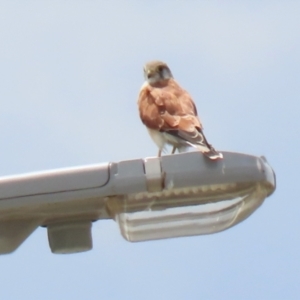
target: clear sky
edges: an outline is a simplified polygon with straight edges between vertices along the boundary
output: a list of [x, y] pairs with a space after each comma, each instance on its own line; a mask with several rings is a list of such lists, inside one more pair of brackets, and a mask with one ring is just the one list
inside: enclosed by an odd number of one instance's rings
[[300, 117], [300, 5], [299, 1], [133, 1], [67, 1], [39, 1], [1, 1], [0, 6], [0, 138], [1, 142], [0, 175], [5, 175], [111, 161], [117, 161], [156, 155], [157, 150], [139, 119], [136, 103], [138, 91], [143, 82], [142, 68], [145, 61], [157, 59], [166, 61], [180, 84], [191, 93], [195, 101], [209, 141], [218, 149], [266, 156], [277, 175], [277, 190], [249, 219], [229, 230], [212, 235], [131, 244], [122, 238], [115, 221], [98, 221], [93, 226], [93, 251], [71, 255], [53, 255], [48, 247], [47, 232], [44, 228], [37, 229], [13, 254], [0, 256], [0, 300], [41, 299], [45, 300], [62, 299], [215, 299], [300, 299], [300, 206], [298, 189], [300, 158]]

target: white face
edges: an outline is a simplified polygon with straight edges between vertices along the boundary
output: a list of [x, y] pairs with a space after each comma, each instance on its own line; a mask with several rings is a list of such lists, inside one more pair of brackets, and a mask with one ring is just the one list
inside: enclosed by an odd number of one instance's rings
[[160, 74], [157, 72], [152, 72], [149, 70], [144, 69], [144, 77], [147, 82], [151, 84], [155, 83], [161, 80]]
[[146, 65], [144, 68], [144, 77], [146, 81], [150, 84], [153, 84], [158, 82], [162, 80], [166, 80], [171, 78], [173, 77], [171, 72], [169, 68], [165, 65]]

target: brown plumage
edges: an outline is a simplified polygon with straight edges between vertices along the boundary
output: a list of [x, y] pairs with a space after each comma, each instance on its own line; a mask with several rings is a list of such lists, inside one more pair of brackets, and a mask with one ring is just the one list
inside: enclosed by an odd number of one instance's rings
[[173, 78], [172, 74], [168, 66], [162, 62], [157, 61], [146, 64], [144, 70], [146, 81], [141, 88], [138, 101], [138, 106], [141, 120], [148, 129], [151, 136], [159, 148], [159, 157], [166, 143], [173, 145], [173, 149], [172, 153], [176, 152], [176, 148], [181, 152], [188, 146], [196, 147], [207, 156], [212, 159], [222, 158], [222, 154], [215, 151], [213, 147], [207, 143], [206, 139], [202, 131], [202, 125], [197, 115], [197, 109], [190, 95], [183, 89], [179, 85]]

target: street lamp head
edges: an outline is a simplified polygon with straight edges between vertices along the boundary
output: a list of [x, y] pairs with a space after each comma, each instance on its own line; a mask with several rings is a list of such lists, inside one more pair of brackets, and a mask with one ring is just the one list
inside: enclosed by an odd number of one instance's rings
[[132, 242], [175, 237], [215, 233], [232, 227], [252, 214], [275, 189], [275, 175], [265, 159], [234, 153], [225, 153], [224, 160], [212, 163], [195, 152], [188, 155], [183, 155], [164, 157], [160, 160], [156, 158], [145, 159], [145, 164], [148, 168], [148, 179], [155, 183], [154, 179], [161, 180], [161, 190], [156, 183], [156, 191], [149, 191], [148, 185], [148, 191], [132, 193], [116, 197], [109, 198], [106, 205], [119, 225], [122, 234], [125, 239]]

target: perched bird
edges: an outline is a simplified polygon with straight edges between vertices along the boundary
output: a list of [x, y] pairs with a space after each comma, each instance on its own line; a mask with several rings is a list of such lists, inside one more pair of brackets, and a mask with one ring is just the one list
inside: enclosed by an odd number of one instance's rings
[[144, 73], [145, 81], [140, 90], [138, 101], [138, 106], [140, 117], [143, 123], [147, 128], [152, 139], [157, 145], [159, 149], [158, 156], [160, 156], [167, 143], [173, 146], [172, 154], [178, 149], [179, 152], [183, 152], [190, 146], [198, 149], [211, 160], [222, 159], [223, 155], [215, 150], [207, 141], [203, 133], [203, 127], [197, 115], [197, 109], [189, 93], [182, 88], [174, 79], [170, 69], [166, 63], [159, 61], [151, 61], [146, 64], [144, 68]]

